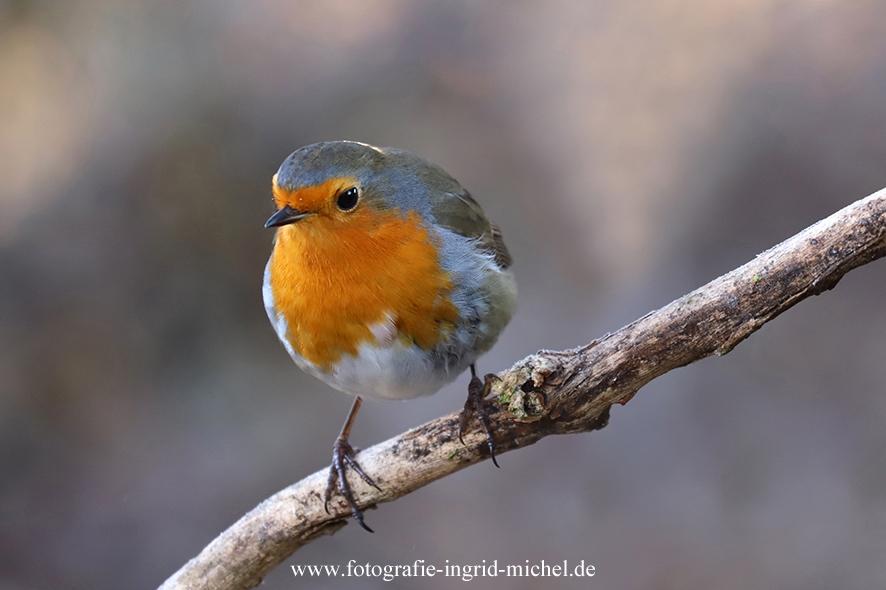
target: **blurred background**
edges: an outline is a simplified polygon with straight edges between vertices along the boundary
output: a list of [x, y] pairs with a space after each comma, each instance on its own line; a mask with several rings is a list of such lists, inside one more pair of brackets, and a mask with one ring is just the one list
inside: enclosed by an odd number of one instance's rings
[[[886, 186], [886, 3], [874, 0], [699, 0], [504, 2], [381, 0], [244, 1], [4, 0], [0, 2], [0, 589], [156, 587], [227, 526], [270, 494], [328, 464], [332, 443], [352, 401], [297, 370], [265, 319], [259, 287], [272, 236], [262, 225], [271, 212], [270, 179], [286, 155], [309, 142], [344, 138], [409, 149], [441, 165], [472, 192], [502, 229], [514, 257], [520, 292], [519, 312], [479, 370], [501, 371], [531, 352], [579, 346], [683, 295], [851, 202]], [[593, 588], [870, 588], [886, 586], [886, 264], [880, 261], [850, 273], [836, 288], [789, 311], [728, 354], [677, 371], [649, 384], [598, 433], [552, 438], [500, 458], [501, 470], [484, 462], [367, 514], [375, 536], [352, 526], [303, 548], [266, 579], [265, 588], [416, 588], [408, 579], [294, 580], [289, 564], [380, 564], [581, 561], [597, 566]], [[365, 403], [351, 440], [363, 448], [463, 405], [465, 376], [429, 400]], [[571, 579], [471, 580], [471, 585], [492, 588], [585, 587]], [[420, 586], [448, 589], [463, 582], [437, 576]]]

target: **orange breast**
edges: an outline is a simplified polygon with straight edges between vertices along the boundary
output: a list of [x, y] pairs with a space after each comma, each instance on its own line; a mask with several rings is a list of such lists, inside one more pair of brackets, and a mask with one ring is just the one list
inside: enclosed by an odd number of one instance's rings
[[453, 330], [458, 318], [458, 309], [450, 300], [452, 284], [447, 272], [440, 268], [437, 247], [414, 213], [405, 216], [363, 209], [355, 212], [345, 220], [316, 215], [279, 229], [272, 261], [270, 282], [276, 310], [284, 315], [288, 325], [290, 342], [296, 352], [313, 364], [328, 370], [345, 354], [355, 355], [362, 343], [376, 341], [369, 327], [393, 318], [400, 339], [429, 350], [446, 338]]

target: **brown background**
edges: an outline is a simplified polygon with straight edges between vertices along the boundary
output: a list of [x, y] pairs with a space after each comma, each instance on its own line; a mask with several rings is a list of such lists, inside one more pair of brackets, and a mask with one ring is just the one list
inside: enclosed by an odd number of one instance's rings
[[[886, 2], [801, 0], [496, 2], [387, 0], [245, 1], [0, 1], [0, 589], [155, 587], [227, 525], [266, 496], [324, 465], [350, 401], [296, 370], [265, 319], [259, 286], [272, 235], [261, 226], [271, 211], [269, 178], [289, 152], [312, 141], [347, 138], [410, 149], [440, 164], [471, 190], [502, 229], [513, 254], [520, 288], [520, 309], [496, 348], [481, 361], [480, 371], [500, 370], [537, 349], [578, 346], [682, 295], [857, 198], [886, 186]], [[834, 291], [802, 303], [723, 358], [710, 359], [652, 382], [599, 433], [557, 438], [464, 471], [367, 515], [375, 536], [352, 526], [295, 554], [286, 564], [464, 563], [584, 560], [597, 566], [594, 588], [870, 588], [886, 586], [886, 266], [880, 262], [851, 273]], [[352, 435], [364, 447], [462, 405], [466, 377], [431, 398], [408, 403], [367, 403]], [[295, 580], [283, 567], [267, 578], [266, 588], [454, 588], [457, 580]], [[584, 587], [574, 580], [470, 581], [474, 587]]]

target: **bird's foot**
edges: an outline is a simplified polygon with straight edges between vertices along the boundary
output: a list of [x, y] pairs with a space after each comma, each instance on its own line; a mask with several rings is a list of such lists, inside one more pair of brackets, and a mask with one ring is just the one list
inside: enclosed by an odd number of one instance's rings
[[340, 436], [335, 442], [333, 449], [333, 456], [324, 497], [324, 508], [329, 515], [328, 504], [338, 481], [338, 489], [350, 508], [352, 515], [361, 527], [370, 533], [375, 532], [365, 524], [362, 511], [358, 508], [349, 483], [346, 476], [348, 466], [357, 473], [364, 482], [380, 491], [380, 489], [374, 482], [362, 469], [355, 459], [356, 453], [346, 438]]
[[458, 432], [459, 440], [464, 444], [462, 436], [466, 430], [468, 421], [476, 413], [478, 419], [484, 430], [491, 458], [495, 466], [499, 467], [495, 455], [494, 441], [489, 422], [489, 415], [485, 400], [491, 391], [492, 383], [501, 379], [495, 374], [486, 374], [482, 381], [477, 376], [473, 365], [471, 365], [472, 377], [468, 387], [468, 396], [459, 418]]

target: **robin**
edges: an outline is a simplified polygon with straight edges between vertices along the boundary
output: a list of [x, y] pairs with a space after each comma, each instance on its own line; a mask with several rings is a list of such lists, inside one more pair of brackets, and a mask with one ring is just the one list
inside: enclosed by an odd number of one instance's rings
[[496, 375], [476, 376], [475, 360], [492, 347], [514, 311], [517, 296], [510, 256], [499, 231], [468, 192], [443, 169], [409, 152], [348, 141], [311, 144], [290, 154], [273, 178], [273, 199], [277, 209], [264, 226], [277, 228], [273, 250], [264, 272], [263, 297], [268, 316], [282, 344], [299, 367], [329, 385], [356, 398], [334, 446], [324, 504], [326, 508], [336, 485], [358, 523], [371, 533], [354, 499], [345, 473], [348, 466], [369, 485], [379, 488], [359, 465], [347, 438], [364, 396], [386, 399], [406, 399], [433, 394], [468, 368], [472, 371], [467, 400], [459, 419], [459, 439], [474, 413], [483, 427], [492, 461], [498, 466], [484, 400]]

